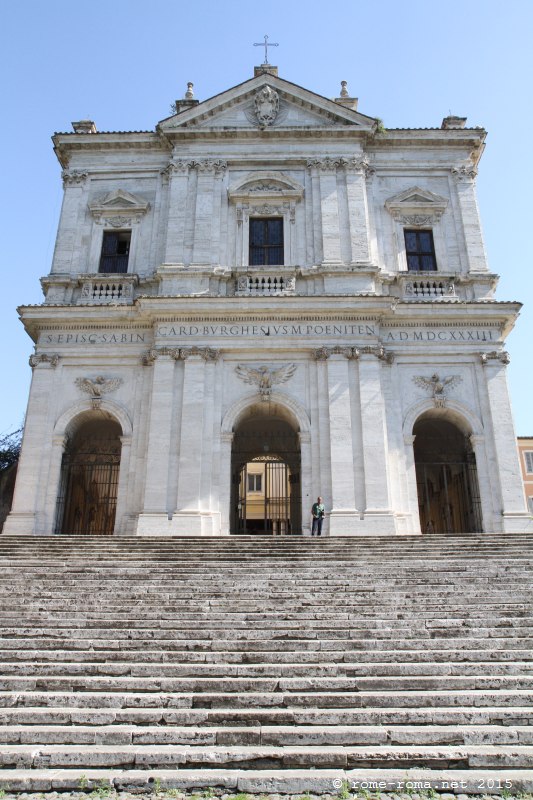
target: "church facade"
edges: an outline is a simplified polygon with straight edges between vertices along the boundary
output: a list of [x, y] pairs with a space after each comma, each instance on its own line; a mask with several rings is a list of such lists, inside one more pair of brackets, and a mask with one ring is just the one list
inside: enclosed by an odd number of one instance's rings
[[92, 121], [73, 122], [74, 132], [54, 135], [55, 150], [63, 171], [64, 197], [51, 273], [43, 280], [44, 304], [20, 308], [21, 318], [35, 345], [29, 406], [13, 506], [4, 529], [9, 534], [221, 535], [310, 533], [310, 507], [320, 494], [326, 506], [324, 533], [339, 536], [525, 530], [530, 523], [522, 487], [507, 384], [505, 340], [518, 315], [520, 304], [494, 301], [496, 279], [485, 258], [474, 183], [486, 133], [456, 117], [445, 117], [440, 128], [384, 130], [379, 120], [360, 114], [343, 81], [340, 97], [332, 101], [278, 77], [277, 69], [265, 63], [245, 82], [200, 104], [189, 89], [172, 114], [149, 132], [98, 132]]

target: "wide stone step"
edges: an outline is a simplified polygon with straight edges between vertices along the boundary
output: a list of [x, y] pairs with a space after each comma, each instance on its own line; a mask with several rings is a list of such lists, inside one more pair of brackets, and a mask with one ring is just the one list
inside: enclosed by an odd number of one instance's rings
[[427, 691], [437, 689], [445, 691], [490, 690], [500, 691], [519, 690], [530, 690], [533, 694], [533, 676], [504, 675], [500, 676], [466, 676], [462, 675], [420, 676], [389, 676], [355, 677], [348, 676], [284, 677], [177, 677], [103, 676], [0, 676], [0, 692], [43, 692], [133, 692], [148, 693], [153, 692], [176, 693], [244, 693], [315, 692], [320, 693], [345, 691], [350, 693], [383, 691], [390, 692]]
[[232, 745], [305, 746], [400, 745], [494, 745], [533, 745], [533, 727], [527, 725], [510, 727], [494, 725], [403, 725], [370, 725], [302, 726], [298, 728], [292, 725], [199, 727], [193, 726], [153, 726], [117, 725], [103, 726], [65, 725], [36, 725], [0, 726], [0, 744], [41, 744], [128, 745], [132, 744], [165, 745], [202, 745], [223, 746]]
[[529, 649], [495, 649], [491, 641], [484, 649], [446, 650], [442, 648], [421, 650], [411, 649], [386, 649], [351, 652], [332, 648], [322, 651], [292, 650], [288, 647], [280, 651], [243, 650], [239, 651], [180, 650], [164, 649], [137, 649], [134, 645], [129, 649], [100, 648], [95, 642], [88, 649], [84, 643], [70, 644], [70, 650], [63, 649], [66, 642], [61, 641], [46, 649], [42, 640], [38, 649], [31, 643], [9, 642], [11, 647], [0, 651], [0, 659], [15, 663], [33, 657], [43, 663], [68, 660], [72, 663], [117, 663], [148, 664], [156, 662], [196, 664], [200, 663], [251, 664], [268, 663], [280, 665], [297, 661], [302, 664], [313, 663], [352, 663], [355, 657], [359, 663], [368, 664], [386, 662], [391, 664], [404, 663], [439, 663], [453, 660], [460, 663], [474, 663], [488, 661], [495, 663], [514, 663], [518, 661], [533, 661], [533, 651]]
[[442, 745], [332, 746], [238, 746], [136, 745], [41, 745], [0, 745], [0, 768], [35, 769], [81, 767], [93, 768], [110, 767], [151, 769], [161, 767], [204, 766], [233, 768], [270, 769], [308, 767], [349, 769], [359, 767], [428, 766], [432, 768], [504, 768], [527, 769], [533, 766], [533, 746], [513, 744], [509, 746], [499, 745]]
[[347, 662], [343, 663], [277, 663], [239, 664], [194, 662], [169, 664], [165, 663], [108, 662], [102, 663], [58, 661], [54, 662], [18, 661], [8, 662], [0, 654], [2, 676], [63, 676], [67, 677], [90, 676], [124, 676], [156, 678], [161, 677], [222, 677], [304, 677], [349, 676], [354, 677], [455, 676], [480, 676], [484, 678], [502, 676], [533, 676], [533, 661], [493, 662], [487, 661], [430, 663], [426, 662], [372, 663]]
[[429, 726], [492, 725], [508, 727], [525, 726], [531, 723], [532, 714], [530, 706], [498, 707], [436, 707], [332, 708], [211, 708], [194, 708], [180, 709], [157, 706], [149, 708], [91, 708], [18, 706], [0, 709], [0, 725], [11, 726], [79, 726], [114, 726], [118, 725], [161, 726], [163, 731], [169, 726], [210, 727], [214, 726], [249, 727], [289, 726], [296, 731], [297, 726], [305, 732], [308, 726], [401, 725]]
[[501, 690], [479, 689], [447, 691], [440, 689], [428, 691], [416, 690], [411, 691], [307, 692], [294, 691], [229, 693], [212, 691], [191, 693], [181, 692], [108, 692], [66, 691], [60, 692], [20, 691], [16, 692], [0, 691], [0, 708], [9, 708], [15, 706], [69, 706], [81, 708], [119, 708], [152, 707], [179, 708], [264, 708], [281, 707], [354, 708], [395, 706], [400, 707], [466, 706], [498, 706], [502, 707], [533, 706], [533, 691], [518, 689]]
[[355, 793], [364, 790], [398, 793], [436, 789], [447, 793], [498, 794], [511, 791], [517, 795], [533, 792], [533, 773], [529, 770], [499, 768], [497, 774], [481, 769], [447, 769], [407, 768], [403, 766], [396, 768], [359, 768], [355, 771], [338, 769], [286, 769], [278, 770], [194, 768], [138, 770], [102, 769], [7, 769], [0, 772], [0, 789], [17, 792], [80, 791], [80, 786], [86, 791], [97, 791], [103, 796], [108, 790], [153, 793], [156, 786], [161, 791], [195, 791], [216, 789], [234, 794], [338, 794], [343, 786]]

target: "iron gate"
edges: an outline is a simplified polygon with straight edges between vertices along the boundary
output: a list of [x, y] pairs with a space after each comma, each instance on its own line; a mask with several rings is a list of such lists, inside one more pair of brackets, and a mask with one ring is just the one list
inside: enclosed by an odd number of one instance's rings
[[[291, 495], [294, 490], [288, 465], [284, 462], [266, 458], [257, 458], [241, 467], [239, 478], [236, 532], [242, 534], [260, 533], [279, 534], [283, 535], [292, 533], [291, 524]], [[261, 464], [263, 468], [261, 474], [264, 482], [259, 493], [250, 490], [249, 476], [259, 474], [249, 470], [249, 463]]]
[[419, 503], [420, 521], [422, 533], [454, 533], [479, 532], [483, 531], [481, 503], [475, 458], [474, 453], [468, 453], [464, 462], [444, 462], [420, 463], [416, 465], [417, 486]]
[[120, 455], [115, 453], [79, 453], [71, 458], [66, 454], [63, 461], [60, 488], [57, 502], [56, 533], [73, 534], [112, 534], [114, 529], [120, 461]]

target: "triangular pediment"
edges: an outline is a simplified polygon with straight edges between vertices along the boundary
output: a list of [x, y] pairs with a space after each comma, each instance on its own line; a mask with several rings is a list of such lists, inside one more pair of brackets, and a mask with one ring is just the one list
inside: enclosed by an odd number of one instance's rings
[[103, 214], [122, 214], [126, 213], [139, 216], [147, 212], [150, 206], [149, 202], [140, 196], [121, 189], [117, 189], [103, 196], [93, 199], [89, 204], [89, 209], [93, 216], [99, 216]]
[[395, 216], [399, 214], [430, 214], [438, 217], [445, 211], [448, 205], [448, 199], [430, 191], [417, 186], [413, 186], [401, 192], [386, 200], [385, 206], [389, 212]]
[[160, 122], [157, 128], [166, 134], [178, 133], [185, 128], [201, 130], [207, 129], [224, 130], [238, 129], [276, 130], [350, 127], [364, 131], [372, 131], [376, 126], [376, 120], [271, 74], [262, 74]]

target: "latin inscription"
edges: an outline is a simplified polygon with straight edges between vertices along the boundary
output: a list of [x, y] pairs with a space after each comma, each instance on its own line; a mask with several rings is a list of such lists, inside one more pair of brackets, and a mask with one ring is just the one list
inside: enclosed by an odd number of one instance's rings
[[[377, 340], [386, 345], [398, 343], [487, 343], [500, 341], [499, 331], [494, 328], [428, 328], [386, 329], [374, 324], [346, 323], [340, 321], [329, 323], [308, 322], [247, 324], [159, 324], [155, 331], [155, 340], [171, 340], [184, 341], [214, 339], [231, 339], [272, 337], [272, 339], [293, 337], [316, 340], [333, 339], [346, 339], [353, 343], [370, 339]], [[46, 332], [40, 335], [39, 346], [80, 345], [98, 345], [103, 346], [127, 344], [147, 345], [153, 342], [152, 331], [82, 331]]]

